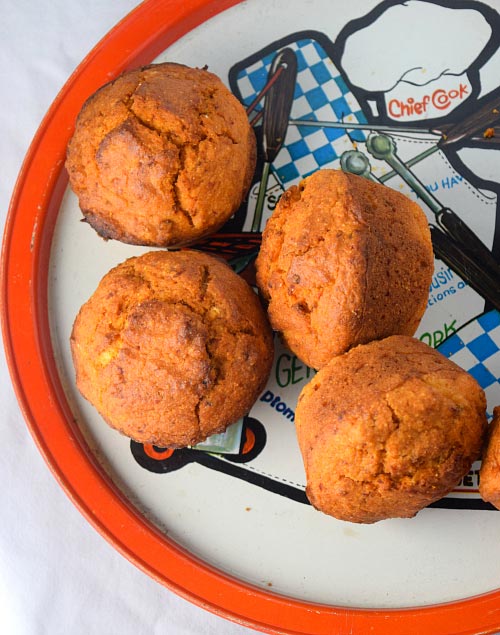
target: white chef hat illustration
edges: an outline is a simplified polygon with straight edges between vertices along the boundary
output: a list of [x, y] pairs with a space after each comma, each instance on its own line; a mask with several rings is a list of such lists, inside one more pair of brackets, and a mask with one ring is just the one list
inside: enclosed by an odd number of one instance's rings
[[[384, 97], [389, 117], [409, 119], [427, 118], [445, 115], [469, 97], [472, 91], [466, 72], [476, 61], [491, 38], [492, 28], [484, 14], [468, 5], [465, 9], [461, 3], [448, 7], [423, 0], [409, 0], [389, 7], [367, 24], [354, 31], [346, 38], [341, 64], [352, 85], [366, 92]], [[432, 104], [433, 90], [439, 85], [442, 91], [434, 97], [436, 103]], [[423, 103], [412, 112], [412, 104]], [[391, 112], [391, 98], [395, 100]]]

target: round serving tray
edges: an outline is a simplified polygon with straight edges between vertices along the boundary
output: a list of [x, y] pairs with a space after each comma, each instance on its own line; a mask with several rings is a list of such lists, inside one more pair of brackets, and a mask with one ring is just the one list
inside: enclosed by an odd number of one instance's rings
[[[420, 195], [432, 223], [437, 205], [456, 211], [494, 252], [500, 143], [477, 132], [454, 148], [443, 143], [449, 131], [500, 92], [493, 79], [498, 61], [498, 3], [470, 3], [460, 9], [443, 2], [309, 2], [208, 0], [148, 0], [131, 13], [100, 42], [69, 79], [42, 122], [24, 162], [12, 200], [4, 237], [2, 260], [2, 316], [5, 347], [14, 387], [31, 433], [61, 486], [93, 526], [123, 554], [151, 577], [196, 604], [229, 619], [269, 633], [429, 633], [438, 634], [492, 633], [500, 630], [499, 515], [478, 498], [477, 465], [449, 497], [410, 520], [393, 520], [366, 527], [343, 523], [314, 511], [307, 503], [301, 462], [293, 435], [293, 411], [297, 395], [312, 373], [278, 343], [272, 379], [243, 424], [240, 450], [224, 455], [199, 449], [172, 452], [150, 446], [137, 446], [108, 428], [76, 392], [67, 339], [77, 310], [110, 266], [145, 250], [100, 240], [80, 218], [64, 167], [65, 151], [78, 112], [88, 95], [124, 70], [165, 59], [201, 66], [208, 64], [248, 108], [259, 140], [263, 90], [274, 55], [285, 47], [298, 59], [298, 77], [286, 143], [266, 177], [264, 208], [258, 211], [259, 188], [265, 173], [260, 165], [245, 208], [219, 235], [198, 247], [225, 257], [250, 280], [252, 256], [259, 245], [259, 232], [283, 188], [321, 166], [337, 167], [350, 149], [367, 155], [365, 142], [369, 133], [391, 134], [402, 162], [435, 201]], [[428, 310], [417, 335], [469, 370], [486, 389], [489, 411], [498, 401], [500, 323], [496, 297], [483, 297], [486, 277], [469, 278], [457, 262], [448, 263], [446, 248], [437, 264]], [[426, 35], [434, 44], [437, 16], [445, 16], [456, 37], [446, 36], [418, 61], [420, 41], [407, 35], [427, 25]], [[414, 196], [420, 193], [400, 174], [370, 158], [371, 176]], [[393, 46], [401, 48], [402, 67], [367, 49], [386, 29]], [[475, 32], [474, 45], [462, 45], [461, 26]], [[462, 68], [446, 67], [450, 49]], [[429, 73], [426, 82], [413, 75], [416, 67]], [[300, 125], [299, 119], [320, 123]]]

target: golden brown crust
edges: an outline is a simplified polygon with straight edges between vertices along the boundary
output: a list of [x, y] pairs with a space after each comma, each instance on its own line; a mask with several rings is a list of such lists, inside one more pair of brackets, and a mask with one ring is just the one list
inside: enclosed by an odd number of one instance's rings
[[256, 263], [258, 287], [269, 302], [269, 314], [272, 326], [283, 333], [284, 339], [293, 352], [306, 363], [315, 368], [321, 368], [335, 355], [342, 353], [355, 345], [395, 334], [413, 335], [425, 310], [434, 264], [429, 228], [424, 214], [418, 205], [394, 190], [360, 177], [333, 170], [321, 170], [306, 178], [298, 187], [294, 186], [283, 195], [263, 233], [262, 247]]
[[422, 508], [448, 493], [469, 470], [472, 462], [479, 457], [486, 428], [486, 404], [484, 392], [470, 375], [430, 347], [408, 336], [393, 336], [386, 339], [359, 346], [340, 356], [333, 358], [304, 388], [299, 398], [295, 419], [298, 439], [307, 475], [307, 496], [316, 508], [337, 518], [353, 522], [368, 523], [391, 517], [412, 517]]
[[267, 381], [273, 358], [272, 332], [256, 295], [248, 285], [223, 262], [200, 252], [186, 250], [177, 252], [151, 252], [124, 262], [105, 275], [94, 294], [82, 307], [73, 326], [71, 344], [78, 388], [111, 426], [139, 442], [155, 444], [164, 447], [181, 447], [198, 443], [210, 435], [222, 431], [249, 410]]
[[66, 163], [71, 186], [77, 195], [85, 218], [101, 236], [133, 244], [157, 246], [177, 246], [190, 243], [218, 229], [239, 207], [250, 185], [255, 167], [256, 156], [255, 137], [242, 106], [217, 77], [203, 69], [190, 68], [179, 64], [163, 63], [128, 72], [103, 87], [87, 100], [78, 116], [75, 132], [69, 144]]
[[487, 441], [480, 470], [479, 492], [484, 501], [489, 502], [494, 505], [497, 509], [500, 509], [500, 407], [498, 406], [493, 409], [493, 418], [488, 428]]

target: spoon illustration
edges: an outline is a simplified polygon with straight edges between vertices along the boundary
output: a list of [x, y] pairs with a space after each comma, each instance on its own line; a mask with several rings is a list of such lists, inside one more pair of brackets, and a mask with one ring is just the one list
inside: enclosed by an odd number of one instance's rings
[[436, 254], [453, 269], [477, 291], [493, 304], [496, 308], [500, 309], [500, 266], [496, 261], [489, 249], [461, 218], [452, 210], [443, 206], [399, 157], [394, 139], [385, 134], [371, 133], [368, 138], [366, 144], [367, 151], [376, 159], [383, 160], [404, 180], [425, 203], [435, 215], [436, 225], [431, 225], [431, 233]]

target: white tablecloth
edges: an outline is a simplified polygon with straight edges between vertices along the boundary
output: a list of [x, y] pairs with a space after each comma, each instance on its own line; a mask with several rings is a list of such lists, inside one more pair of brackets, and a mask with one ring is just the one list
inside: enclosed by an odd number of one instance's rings
[[[61, 634], [68, 635], [216, 634], [221, 635], [247, 634], [255, 631], [225, 620], [192, 605], [150, 579], [115, 551], [85, 520], [59, 487], [35, 446], [16, 402], [2, 349], [0, 360], [0, 440], [2, 451], [0, 466], [0, 634], [7, 635]], [[12, 190], [24, 156], [41, 119], [70, 74], [88, 52], [118, 20], [122, 18], [137, 4], [135, 0], [3, 0], [0, 24], [0, 71], [1, 77], [0, 120], [1, 139], [0, 218], [3, 227]]]

